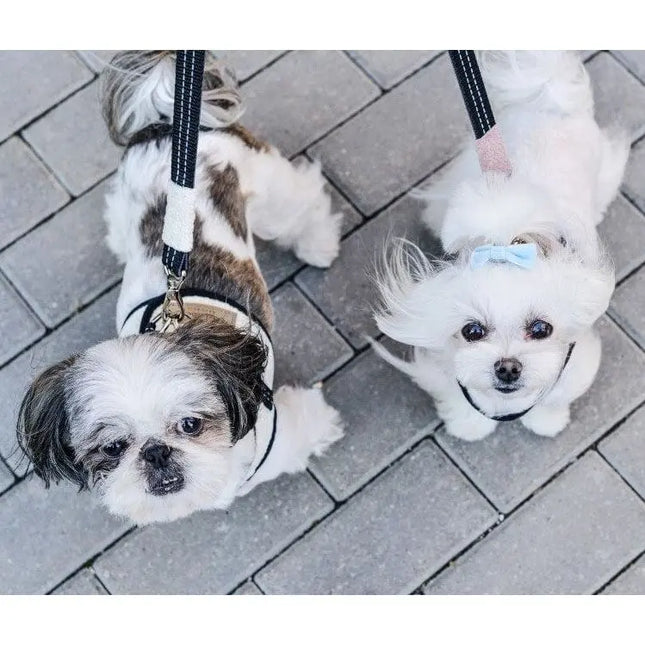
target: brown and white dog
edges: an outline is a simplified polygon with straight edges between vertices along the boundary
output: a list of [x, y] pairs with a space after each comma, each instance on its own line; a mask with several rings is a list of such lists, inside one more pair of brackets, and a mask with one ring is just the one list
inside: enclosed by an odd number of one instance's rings
[[19, 416], [18, 440], [45, 482], [67, 479], [96, 490], [110, 511], [141, 523], [172, 520], [202, 509], [226, 508], [237, 496], [282, 473], [304, 470], [311, 454], [320, 454], [343, 434], [338, 413], [325, 402], [321, 390], [282, 386], [272, 397], [273, 355], [270, 338], [274, 318], [267, 287], [257, 264], [252, 234], [292, 249], [301, 260], [318, 267], [328, 267], [338, 254], [341, 214], [333, 214], [318, 164], [291, 165], [276, 149], [257, 140], [235, 122], [241, 112], [241, 100], [234, 81], [210, 55], [206, 63], [196, 177], [196, 219], [191, 266], [183, 289], [189, 318], [174, 332], [161, 333], [154, 324], [166, 283], [161, 260], [163, 222], [170, 165], [175, 60], [172, 52], [124, 52], [115, 56], [104, 77], [104, 112], [113, 140], [127, 147], [107, 198], [108, 246], [126, 266], [116, 315], [119, 338], [102, 343], [50, 367], [34, 381], [24, 399]]

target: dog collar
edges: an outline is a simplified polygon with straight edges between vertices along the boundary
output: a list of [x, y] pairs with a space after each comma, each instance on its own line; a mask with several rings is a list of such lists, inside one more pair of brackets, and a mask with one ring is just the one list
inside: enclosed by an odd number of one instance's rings
[[467, 388], [457, 379], [457, 382], [465, 398], [471, 406], [478, 412], [487, 418], [500, 422], [515, 420], [523, 416], [527, 413], [545, 396], [553, 389], [559, 380], [563, 372], [570, 360], [575, 344], [573, 341], [569, 346], [564, 362], [556, 379], [550, 388], [544, 393], [528, 408], [520, 412], [496, 416], [491, 416], [485, 413], [474, 401]]
[[[244, 488], [250, 488], [249, 483], [262, 467], [273, 448], [277, 425], [277, 411], [273, 400], [274, 356], [273, 346], [269, 333], [256, 317], [248, 314], [242, 305], [231, 299], [216, 293], [198, 289], [182, 289], [182, 299], [187, 319], [198, 315], [209, 316], [225, 322], [239, 329], [249, 330], [251, 334], [257, 335], [267, 348], [267, 363], [262, 376], [262, 404], [259, 409], [255, 426], [252, 430], [255, 444], [254, 457], [248, 469], [247, 475], [241, 486], [241, 495]], [[157, 332], [161, 331], [163, 322], [161, 316], [165, 295], [163, 294], [143, 302], [130, 311], [121, 327], [120, 336]]]

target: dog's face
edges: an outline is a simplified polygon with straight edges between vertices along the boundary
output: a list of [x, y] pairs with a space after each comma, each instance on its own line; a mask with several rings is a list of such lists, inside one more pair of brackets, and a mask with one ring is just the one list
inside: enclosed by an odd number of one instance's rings
[[573, 293], [568, 299], [557, 283], [557, 278], [545, 265], [533, 271], [507, 266], [500, 266], [482, 270], [463, 269], [472, 275], [462, 275], [458, 282], [461, 286], [453, 296], [454, 331], [446, 345], [452, 355], [454, 378], [466, 388], [482, 408], [495, 415], [519, 412], [531, 406], [555, 383], [563, 367], [570, 343], [574, 341], [578, 331], [572, 323], [577, 305]]
[[149, 334], [104, 342], [47, 370], [34, 382], [23, 402], [19, 424], [21, 442], [39, 474], [47, 482], [64, 478], [96, 489], [110, 510], [140, 523], [171, 520], [211, 506], [233, 492], [226, 489], [240, 474], [231, 470], [241, 466], [231, 458], [231, 447], [254, 426], [261, 397], [261, 380], [267, 352], [260, 340], [226, 326], [195, 320], [169, 335]]
[[554, 385], [562, 370], [570, 344], [605, 311], [614, 286], [612, 269], [608, 266], [586, 267], [563, 251], [548, 257], [540, 257], [532, 268], [527, 269], [508, 264], [490, 264], [473, 270], [464, 259], [437, 272], [420, 256], [395, 261], [393, 272], [381, 285], [386, 309], [377, 318], [379, 328], [390, 336], [402, 342], [427, 348], [437, 354], [437, 361], [444, 365], [447, 379], [455, 380], [462, 384], [481, 408], [491, 415], [502, 415], [520, 412], [532, 405]]

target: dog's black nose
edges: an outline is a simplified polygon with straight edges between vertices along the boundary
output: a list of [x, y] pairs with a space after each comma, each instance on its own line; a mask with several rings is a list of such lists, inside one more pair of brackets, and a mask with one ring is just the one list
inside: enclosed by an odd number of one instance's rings
[[496, 362], [494, 366], [496, 376], [500, 380], [506, 383], [512, 383], [518, 380], [521, 374], [522, 369], [522, 365], [516, 358], [505, 358]]
[[144, 460], [151, 464], [154, 468], [162, 468], [168, 465], [172, 450], [169, 446], [160, 443], [156, 443], [143, 448], [141, 454]]

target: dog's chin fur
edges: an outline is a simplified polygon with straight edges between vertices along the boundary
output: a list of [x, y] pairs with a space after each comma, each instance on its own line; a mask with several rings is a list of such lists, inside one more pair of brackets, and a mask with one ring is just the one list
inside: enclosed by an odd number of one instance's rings
[[[607, 308], [614, 286], [613, 268], [594, 230], [620, 185], [628, 150], [626, 137], [599, 129], [593, 118], [593, 102], [588, 78], [576, 55], [564, 52], [505, 52], [484, 57], [483, 68], [514, 173], [508, 178], [498, 174], [482, 176], [473, 147], [467, 150], [448, 166], [441, 179], [422, 194], [429, 203], [422, 219], [440, 237], [445, 251], [453, 256], [451, 261], [430, 263], [415, 245], [398, 241], [383, 262], [378, 280], [383, 303], [375, 318], [379, 329], [394, 339], [415, 346], [414, 360], [406, 364], [376, 345], [378, 353], [405, 372], [433, 396], [449, 433], [470, 440], [482, 438], [494, 430], [496, 423], [472, 408], [457, 383], [466, 387], [474, 401], [489, 417], [518, 413], [535, 406], [521, 421], [535, 433], [553, 436], [567, 424], [569, 404], [591, 385], [600, 360], [599, 342], [591, 327]], [[490, 264], [473, 270], [468, 263], [473, 249], [482, 244], [508, 245], [517, 240], [536, 244], [540, 250], [534, 267], [525, 269], [509, 264]], [[493, 365], [503, 358], [516, 358], [523, 366], [516, 393], [499, 393]], [[535, 341], [527, 336], [527, 325], [538, 318], [553, 325], [552, 336]], [[460, 331], [470, 321], [481, 322], [489, 332], [484, 339], [467, 343]], [[570, 343], [576, 343], [570, 362], [562, 370]]]
[[[197, 316], [171, 333], [134, 335], [107, 341], [52, 366], [34, 381], [23, 400], [18, 420], [18, 441], [45, 483], [71, 480], [83, 488], [94, 488], [110, 511], [140, 524], [177, 519], [198, 510], [227, 507], [236, 496], [248, 493], [254, 486], [284, 473], [304, 470], [311, 454], [318, 454], [343, 435], [339, 414], [324, 401], [321, 390], [281, 387], [274, 395], [277, 423], [274, 437], [267, 421], [261, 429], [274, 440], [258, 471], [249, 472], [264, 451], [254, 432], [272, 377], [266, 373], [270, 352], [259, 335], [213, 316]], [[194, 244], [185, 287], [213, 292], [240, 305], [270, 333], [274, 317], [267, 288], [256, 261], [253, 234], [292, 249], [301, 260], [320, 267], [329, 266], [338, 253], [342, 215], [331, 212], [331, 199], [317, 162], [293, 166], [273, 148], [233, 123], [243, 108], [233, 79], [208, 55], [204, 77], [201, 123], [214, 129], [200, 134], [196, 167]], [[161, 259], [163, 226], [170, 166], [174, 60], [173, 52], [128, 52], [116, 55], [104, 78], [104, 113], [113, 141], [128, 146], [107, 196], [108, 246], [126, 266], [117, 309], [117, 328], [120, 334], [129, 311], [166, 291]], [[194, 426], [194, 419], [202, 420], [197, 434], [183, 431]]]
[[185, 471], [186, 482], [184, 488], [179, 492], [163, 496], [154, 496], [146, 491], [146, 482], [138, 470], [135, 455], [123, 461], [119, 470], [109, 474], [104, 479], [97, 482], [96, 491], [109, 511], [118, 516], [125, 517], [140, 525], [156, 522], [166, 522], [184, 517], [196, 511], [224, 508], [228, 507], [235, 497], [237, 483], [244, 474], [242, 466], [234, 457], [230, 448], [219, 451], [209, 451], [199, 447], [186, 452], [185, 457], [188, 465]]

